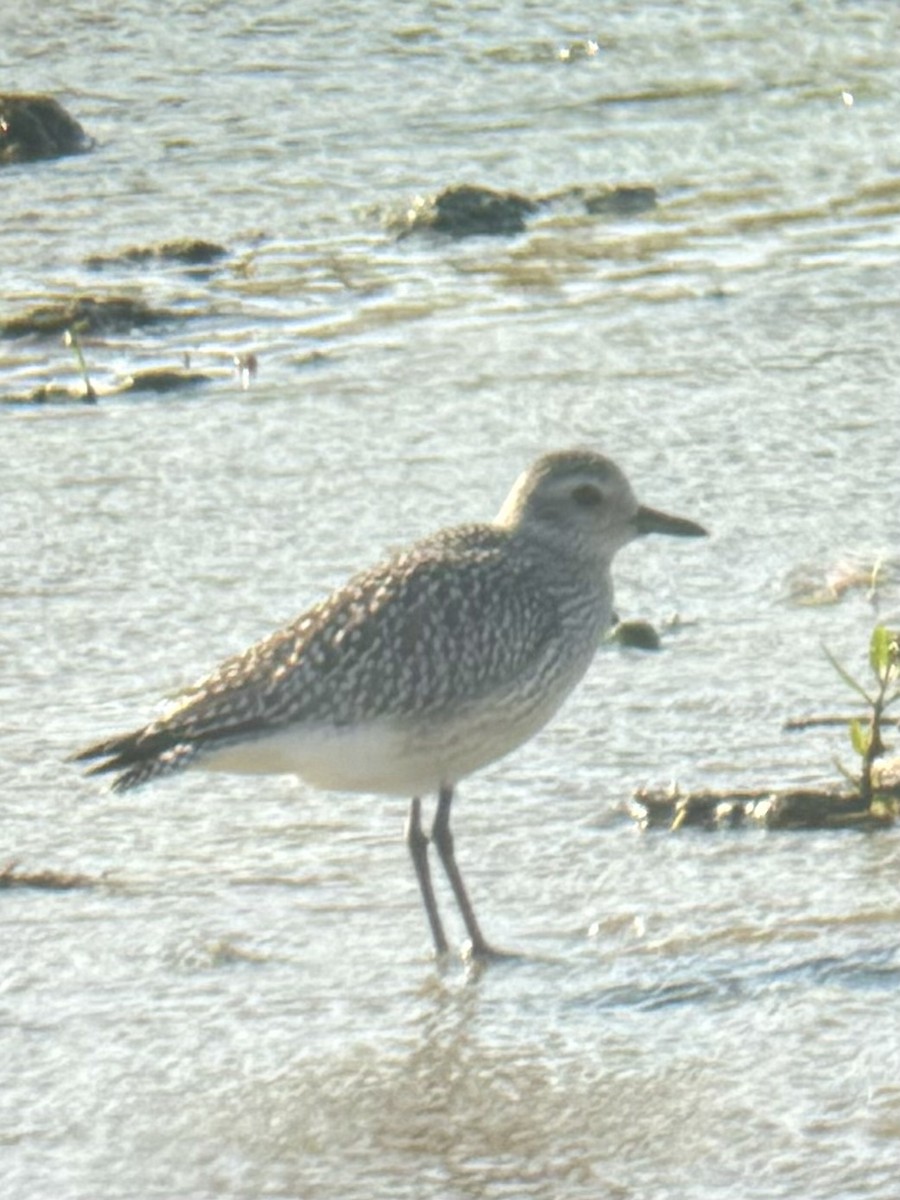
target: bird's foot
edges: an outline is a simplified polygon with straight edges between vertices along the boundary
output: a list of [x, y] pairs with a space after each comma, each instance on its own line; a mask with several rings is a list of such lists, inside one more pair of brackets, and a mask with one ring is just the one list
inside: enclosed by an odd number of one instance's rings
[[467, 966], [482, 967], [494, 962], [509, 961], [522, 957], [517, 953], [498, 949], [492, 946], [482, 939], [476, 942], [470, 939], [462, 945], [460, 953], [462, 960]]

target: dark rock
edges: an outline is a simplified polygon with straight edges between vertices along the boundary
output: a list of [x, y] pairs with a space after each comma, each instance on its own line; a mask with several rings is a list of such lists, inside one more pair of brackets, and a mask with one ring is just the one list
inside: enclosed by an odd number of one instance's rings
[[619, 622], [613, 630], [611, 637], [622, 646], [649, 651], [658, 651], [661, 646], [660, 636], [652, 624], [644, 620], [633, 619]]
[[488, 188], [469, 185], [459, 185], [450, 187], [430, 198], [416, 202], [406, 215], [401, 235], [423, 231], [444, 234], [454, 238], [473, 236], [499, 236], [516, 234], [525, 230], [525, 217], [539, 209], [539, 203], [512, 192], [500, 192]]
[[87, 152], [95, 143], [74, 119], [52, 97], [36, 94], [18, 94], [0, 93], [0, 165], [49, 159]]
[[73, 327], [79, 331], [94, 334], [114, 332], [122, 332], [174, 319], [174, 314], [164, 310], [153, 309], [141, 300], [122, 296], [105, 297], [79, 297], [70, 301], [40, 305], [21, 315], [0, 322], [0, 336], [13, 337], [30, 335], [45, 336], [56, 336]]
[[400, 216], [389, 219], [388, 224], [402, 237], [419, 232], [440, 233], [457, 239], [472, 236], [510, 236], [526, 230], [526, 218], [547, 206], [575, 204], [591, 215], [631, 216], [655, 208], [657, 201], [656, 189], [645, 185], [622, 185], [591, 188], [576, 186], [535, 198], [473, 185], [455, 185], [425, 199], [418, 199]]

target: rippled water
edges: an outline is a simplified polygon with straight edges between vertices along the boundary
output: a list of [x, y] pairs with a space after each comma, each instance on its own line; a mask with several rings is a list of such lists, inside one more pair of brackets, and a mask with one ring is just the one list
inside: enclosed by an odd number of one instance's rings
[[[102, 387], [139, 367], [190, 361], [217, 380], [192, 394], [1, 410], [0, 654], [2, 855], [29, 869], [82, 872], [101, 885], [71, 892], [0, 890], [0, 1191], [20, 1198], [205, 1197], [895, 1197], [900, 1129], [900, 846], [896, 834], [639, 833], [621, 809], [636, 784], [788, 784], [833, 777], [841, 732], [781, 733], [786, 716], [847, 709], [850, 700], [820, 645], [861, 671], [873, 618], [898, 619], [900, 151], [900, 12], [886, 3], [620, 4], [585, 21], [577, 8], [541, 5], [358, 4], [5, 5], [0, 55], [4, 87], [53, 92], [100, 143], [87, 157], [1, 172], [0, 319], [74, 292], [126, 292], [183, 314], [177, 322], [84, 345], [93, 379]], [[401, 836], [403, 804], [311, 792], [290, 780], [191, 776], [119, 798], [63, 762], [75, 746], [148, 717], [156, 700], [288, 617], [387, 547], [449, 522], [491, 516], [520, 468], [544, 449], [588, 442], [618, 459], [644, 501], [700, 519], [715, 531], [708, 545], [642, 543], [616, 564], [621, 615], [684, 620], [656, 656], [609, 648], [550, 730], [460, 789], [455, 824], [459, 856], [488, 936], [521, 955], [476, 977], [435, 966]], [[573, 206], [547, 209], [516, 239], [397, 242], [381, 222], [415, 197], [460, 181], [543, 194], [583, 184], [645, 183], [658, 189], [659, 207], [634, 219], [588, 216]], [[88, 269], [87, 257], [188, 234], [222, 241], [231, 257], [201, 275], [155, 263]], [[3, 395], [78, 376], [61, 342], [0, 340]], [[860, 586], [826, 607], [791, 603], [791, 582], [881, 560], [887, 584], [874, 602]], [[255, 351], [260, 375], [241, 392], [230, 359]]]

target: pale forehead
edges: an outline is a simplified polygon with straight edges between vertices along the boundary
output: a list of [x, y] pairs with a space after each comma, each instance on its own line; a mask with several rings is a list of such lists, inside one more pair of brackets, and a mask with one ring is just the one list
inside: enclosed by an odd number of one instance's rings
[[624, 475], [612, 461], [600, 454], [588, 451], [566, 451], [546, 455], [535, 463], [526, 474], [534, 487], [540, 487], [546, 484], [563, 483], [588, 480], [599, 485], [624, 482]]

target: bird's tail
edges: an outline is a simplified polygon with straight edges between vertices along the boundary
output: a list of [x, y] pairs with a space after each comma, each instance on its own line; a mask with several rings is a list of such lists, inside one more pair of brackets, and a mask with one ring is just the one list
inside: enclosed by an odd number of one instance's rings
[[102, 759], [86, 771], [88, 775], [117, 773], [112, 785], [112, 791], [120, 792], [136, 787], [155, 778], [175, 772], [188, 766], [198, 752], [196, 744], [188, 741], [173, 744], [168, 740], [154, 735], [148, 727], [140, 730], [106, 739], [91, 745], [73, 755], [70, 761], [80, 762]]

